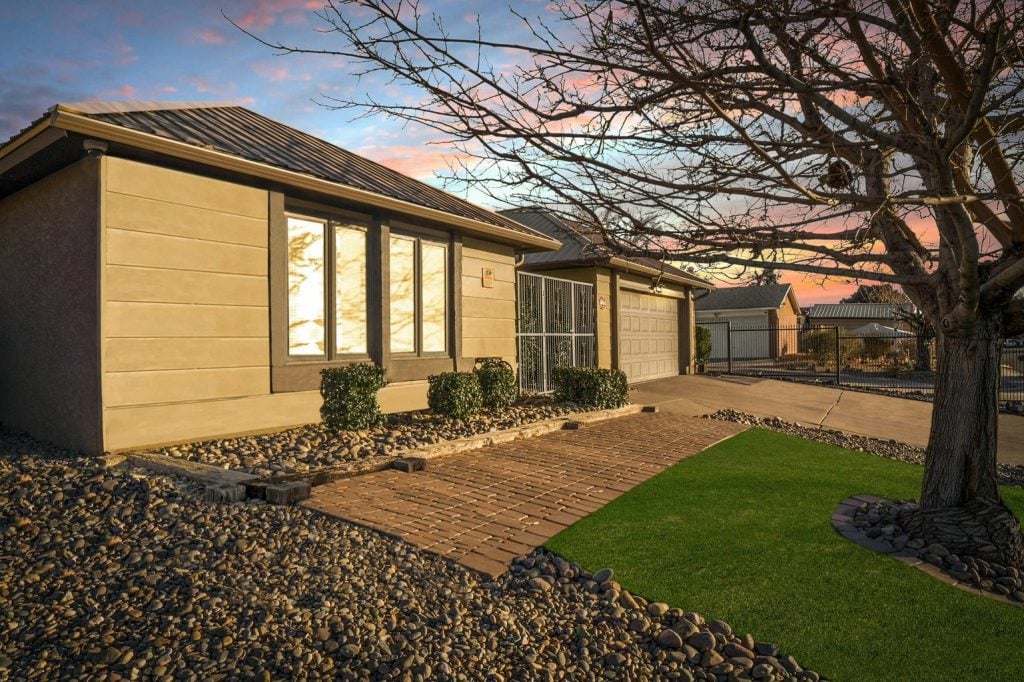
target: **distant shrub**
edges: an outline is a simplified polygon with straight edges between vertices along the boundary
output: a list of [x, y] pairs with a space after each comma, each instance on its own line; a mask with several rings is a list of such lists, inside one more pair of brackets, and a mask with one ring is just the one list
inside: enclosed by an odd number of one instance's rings
[[712, 335], [709, 328], [701, 326], [696, 326], [695, 330], [696, 346], [696, 361], [698, 365], [703, 365], [707, 363], [711, 357], [712, 347]]
[[515, 373], [510, 364], [500, 359], [485, 359], [474, 370], [480, 385], [484, 407], [488, 409], [504, 409], [510, 407], [518, 397], [518, 383]]
[[564, 402], [604, 409], [621, 407], [627, 403], [628, 389], [627, 378], [621, 370], [577, 367], [562, 367], [554, 369], [552, 377], [555, 388], [555, 399], [560, 402]]
[[836, 332], [832, 329], [813, 329], [802, 334], [799, 340], [799, 352], [809, 355], [817, 365], [834, 365], [836, 349]]
[[428, 377], [429, 384], [428, 393], [428, 405], [433, 412], [458, 419], [464, 419], [479, 412], [483, 405], [483, 399], [480, 380], [475, 372], [446, 372], [441, 374]]
[[380, 425], [384, 420], [377, 398], [377, 392], [387, 384], [383, 368], [369, 363], [360, 363], [341, 367], [322, 369], [320, 391], [324, 401], [319, 412], [325, 424], [333, 431], [360, 430]]

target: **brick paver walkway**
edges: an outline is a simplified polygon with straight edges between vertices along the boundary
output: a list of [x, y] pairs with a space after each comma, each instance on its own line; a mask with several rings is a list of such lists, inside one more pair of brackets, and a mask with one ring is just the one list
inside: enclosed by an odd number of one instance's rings
[[312, 498], [302, 504], [314, 509], [389, 533], [490, 576], [500, 575], [514, 557], [531, 551], [568, 526], [671, 465], [747, 428], [738, 424], [654, 413], [646, 413], [585, 425], [576, 430], [507, 443], [430, 461], [426, 470], [410, 474], [389, 470], [314, 487]]

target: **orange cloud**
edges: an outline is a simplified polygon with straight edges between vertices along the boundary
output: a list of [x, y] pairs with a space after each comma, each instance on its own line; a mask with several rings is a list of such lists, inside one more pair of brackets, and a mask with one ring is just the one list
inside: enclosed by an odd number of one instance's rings
[[312, 79], [311, 74], [292, 74], [287, 67], [264, 62], [256, 62], [251, 65], [251, 69], [259, 76], [264, 79], [274, 82], [278, 82], [288, 80], [297, 81], [308, 81]]

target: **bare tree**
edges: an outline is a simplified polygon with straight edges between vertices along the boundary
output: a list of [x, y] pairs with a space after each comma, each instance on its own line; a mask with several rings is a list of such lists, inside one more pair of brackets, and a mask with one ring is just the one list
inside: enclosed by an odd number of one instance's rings
[[[694, 262], [758, 268], [769, 262], [792, 271], [898, 285], [938, 329], [938, 375], [917, 530], [957, 551], [1024, 567], [1024, 547], [1018, 523], [1000, 499], [996, 483], [997, 379], [1000, 339], [1007, 330], [1006, 305], [1024, 282], [1024, 201], [1021, 196], [1024, 65], [1024, 12], [1018, 2], [910, 0], [695, 0], [566, 0], [551, 19], [518, 16], [532, 38], [503, 41], [480, 32], [452, 36], [437, 17], [420, 15], [416, 3], [397, 0], [341, 0], [329, 5], [321, 16], [340, 41], [333, 54], [420, 90], [420, 102], [386, 101], [371, 95], [357, 102], [331, 102], [422, 124], [439, 131], [462, 153], [454, 176], [507, 201], [541, 202], [591, 220], [626, 252]], [[276, 44], [286, 52], [318, 52]]]
[[757, 270], [746, 279], [746, 284], [752, 286], [776, 285], [781, 283], [781, 273], [774, 267], [765, 267]]

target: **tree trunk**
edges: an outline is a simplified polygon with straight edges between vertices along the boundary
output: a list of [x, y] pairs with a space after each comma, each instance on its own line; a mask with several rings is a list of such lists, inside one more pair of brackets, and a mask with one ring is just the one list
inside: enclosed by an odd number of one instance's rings
[[1001, 337], [999, 319], [994, 316], [982, 320], [970, 330], [952, 334], [940, 334], [937, 340], [937, 380], [920, 508], [910, 526], [926, 540], [940, 543], [954, 553], [973, 556], [1005, 565], [1024, 567], [1024, 544], [1019, 523], [999, 497], [996, 473], [999, 362]]

